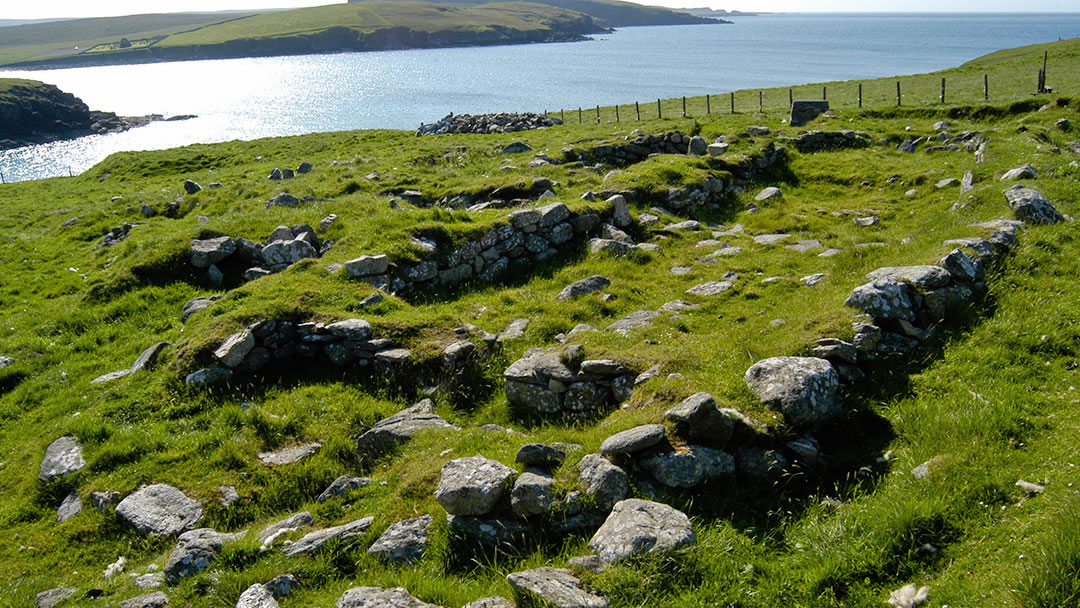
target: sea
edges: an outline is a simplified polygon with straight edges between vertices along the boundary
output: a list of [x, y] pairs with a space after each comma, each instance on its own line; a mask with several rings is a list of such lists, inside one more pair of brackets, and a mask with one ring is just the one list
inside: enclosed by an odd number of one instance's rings
[[79, 174], [118, 151], [162, 149], [195, 144], [320, 132], [374, 128], [413, 129], [451, 113], [544, 112], [776, 86], [921, 73], [955, 66], [995, 50], [1080, 37], [1080, 13], [1052, 14], [779, 14], [736, 17], [730, 25], [626, 27], [582, 42], [333, 54], [180, 62], [31, 71], [0, 71], [0, 76], [43, 80], [81, 98], [92, 108], [129, 116], [153, 114], [198, 116], [189, 120], [157, 123], [118, 134], [96, 135], [0, 152], [0, 179], [7, 182]]

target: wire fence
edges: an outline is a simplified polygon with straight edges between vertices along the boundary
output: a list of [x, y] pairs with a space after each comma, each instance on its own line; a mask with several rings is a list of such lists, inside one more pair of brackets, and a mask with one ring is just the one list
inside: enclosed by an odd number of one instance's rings
[[[989, 73], [970, 73], [945, 77], [933, 75], [822, 85], [803, 85], [781, 89], [743, 90], [725, 93], [605, 106], [582, 107], [543, 112], [546, 116], [559, 118], [565, 123], [637, 121], [670, 118], [690, 118], [711, 115], [761, 113], [777, 111], [787, 112], [795, 100], [827, 100], [831, 109], [874, 108], [913, 106], [924, 107], [946, 107], [1013, 100], [1018, 93], [1016, 83], [1009, 79], [1007, 88], [994, 100], [994, 82]], [[1032, 82], [1032, 94], [1052, 93], [1053, 89], [1046, 86], [1046, 63]]]

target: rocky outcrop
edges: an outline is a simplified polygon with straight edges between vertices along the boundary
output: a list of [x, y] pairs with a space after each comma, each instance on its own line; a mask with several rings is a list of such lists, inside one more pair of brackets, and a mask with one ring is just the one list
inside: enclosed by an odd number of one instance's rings
[[143, 487], [122, 500], [116, 507], [116, 513], [141, 533], [153, 536], [165, 536], [172, 535], [191, 528], [202, 518], [202, 506], [199, 502], [187, 497], [179, 490], [166, 484], [155, 484]]
[[511, 404], [550, 417], [564, 417], [574, 419], [591, 418], [630, 398], [636, 374], [624, 365], [612, 360], [581, 360], [584, 351], [578, 352], [572, 348], [561, 352], [541, 349], [531, 349], [520, 359], [512, 364], [503, 374], [506, 394]]
[[1003, 192], [1010, 206], [1014, 211], [1018, 219], [1030, 224], [1050, 224], [1064, 221], [1064, 217], [1045, 196], [1033, 189], [1018, 184]]
[[460, 115], [450, 114], [436, 122], [420, 126], [416, 132], [417, 136], [468, 133], [479, 133], [484, 134], [517, 132], [545, 128], [562, 124], [560, 119], [529, 113], [498, 113], [479, 115]]

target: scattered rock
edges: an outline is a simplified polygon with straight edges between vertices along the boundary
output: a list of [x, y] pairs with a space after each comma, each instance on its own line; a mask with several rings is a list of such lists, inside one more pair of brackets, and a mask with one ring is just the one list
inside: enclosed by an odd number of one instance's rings
[[328, 542], [333, 539], [342, 539], [354, 537], [364, 534], [373, 522], [373, 517], [370, 516], [338, 526], [314, 531], [304, 536], [295, 542], [284, 547], [281, 552], [286, 556], [292, 556], [317, 552]]
[[753, 237], [754, 242], [760, 245], [775, 245], [790, 237], [790, 234], [767, 234], [763, 235], [760, 235]]
[[170, 554], [163, 570], [167, 579], [174, 584], [183, 578], [193, 576], [205, 570], [218, 556], [225, 542], [233, 540], [244, 534], [221, 534], [209, 528], [200, 528], [183, 533], [178, 538], [177, 545]]
[[57, 522], [62, 523], [81, 513], [82, 509], [82, 505], [81, 500], [77, 492], [72, 491], [65, 497], [57, 511]]
[[169, 602], [168, 596], [162, 592], [154, 592], [148, 594], [140, 595], [125, 601], [119, 602], [119, 608], [168, 608]]
[[240, 365], [247, 356], [256, 345], [256, 339], [250, 328], [230, 335], [215, 351], [214, 355], [222, 364], [229, 368], [235, 368]]
[[664, 553], [695, 543], [695, 537], [691, 523], [684, 513], [665, 504], [639, 499], [627, 499], [617, 503], [605, 522], [589, 542], [589, 547], [605, 562], [614, 563], [638, 554], [651, 553]]
[[76, 437], [70, 436], [64, 436], [52, 442], [47, 448], [43, 459], [40, 465], [38, 479], [48, 482], [75, 472], [85, 467], [86, 463], [82, 455], [82, 446]]
[[397, 446], [412, 439], [416, 432], [425, 429], [445, 429], [457, 431], [458, 427], [452, 425], [434, 413], [434, 403], [427, 398], [409, 408], [378, 422], [358, 438], [357, 443], [358, 451], [365, 456], [374, 458], [383, 455]]
[[675, 488], [690, 488], [710, 480], [733, 477], [735, 469], [735, 462], [732, 456], [722, 450], [696, 445], [678, 446], [674, 450], [655, 453], [638, 461], [638, 465], [664, 486]]
[[755, 196], [755, 201], [759, 202], [772, 200], [773, 199], [778, 199], [782, 197], [782, 193], [780, 188], [773, 186], [765, 188]]
[[340, 597], [336, 604], [336, 608], [441, 608], [434, 605], [423, 602], [414, 597], [405, 589], [400, 587], [388, 589], [373, 587], [356, 587], [348, 590]]
[[143, 534], [154, 536], [168, 536], [190, 529], [202, 518], [202, 506], [199, 502], [187, 497], [179, 490], [166, 484], [153, 484], [139, 489], [122, 500], [116, 508], [116, 513]]
[[625, 335], [634, 330], [646, 328], [652, 324], [662, 314], [656, 311], [637, 311], [613, 323], [606, 328], [609, 331]]
[[317, 453], [323, 446], [319, 443], [309, 443], [285, 447], [274, 452], [259, 453], [258, 457], [265, 465], [272, 466], [281, 466], [292, 464]]
[[191, 241], [191, 263], [195, 268], [206, 269], [236, 252], [236, 245], [233, 238], [226, 236], [207, 239], [195, 239]]
[[688, 294], [702, 296], [712, 296], [719, 295], [731, 289], [735, 284], [731, 281], [711, 281], [697, 285], [689, 289], [684, 293]]
[[375, 556], [385, 564], [406, 564], [418, 562], [422, 559], [427, 547], [429, 531], [433, 520], [432, 516], [426, 515], [419, 517], [405, 520], [392, 524], [383, 534], [368, 550], [368, 554]]
[[76, 593], [78, 589], [72, 588], [56, 588], [41, 592], [36, 595], [36, 603], [38, 608], [52, 608], [58, 604]]
[[507, 580], [517, 593], [540, 602], [558, 608], [607, 608], [607, 602], [605, 598], [589, 593], [582, 588], [582, 583], [567, 570], [548, 567], [542, 567], [537, 569], [514, 573], [507, 576]]
[[702, 439], [714, 442], [721, 443], [728, 441], [732, 437], [735, 427], [735, 421], [730, 414], [721, 410], [711, 395], [704, 392], [699, 392], [689, 397], [667, 411], [664, 415], [664, 421], [673, 425], [676, 435], [683, 438]]
[[166, 578], [164, 572], [152, 572], [136, 577], [134, 581], [135, 585], [140, 589], [155, 589], [164, 586], [166, 583]]
[[373, 481], [371, 478], [342, 475], [329, 485], [316, 499], [317, 503], [322, 503], [334, 498], [338, 498], [355, 489], [359, 489], [370, 485]]
[[514, 602], [501, 597], [488, 597], [478, 599], [465, 605], [463, 608], [515, 608]]
[[279, 608], [279, 605], [270, 591], [262, 584], [256, 583], [247, 588], [241, 595], [236, 604], [236, 608]]
[[233, 372], [231, 369], [220, 367], [212, 367], [210, 368], [203, 368], [189, 374], [185, 378], [185, 384], [195, 388], [203, 388], [216, 386], [224, 383], [232, 378]]
[[440, 482], [435, 492], [435, 498], [450, 515], [483, 515], [489, 513], [498, 503], [504, 495], [511, 480], [515, 474], [514, 470], [498, 462], [479, 456], [451, 460], [442, 467]]
[[261, 531], [258, 536], [259, 541], [266, 547], [272, 546], [277, 538], [283, 534], [291, 532], [303, 527], [312, 525], [313, 521], [312, 515], [308, 512], [300, 512], [268, 526]]
[[191, 180], [185, 180], [183, 187], [186, 193], [190, 195], [194, 195], [202, 190], [202, 187], [197, 183]]
[[286, 192], [282, 192], [266, 201], [266, 208], [277, 206], [287, 207], [291, 208], [299, 206], [300, 200], [295, 196]]
[[289, 596], [294, 588], [298, 588], [299, 584], [296, 578], [291, 574], [283, 574], [275, 577], [263, 585], [268, 589], [275, 598], [280, 598]]
[[1029, 164], [1025, 164], [1024, 166], [1012, 169], [1003, 174], [1000, 181], [1014, 181], [1022, 179], [1035, 179], [1037, 176], [1037, 171]]
[[1018, 184], [1004, 191], [1006, 199], [1018, 218], [1023, 221], [1030, 224], [1051, 224], [1061, 222], [1064, 218], [1045, 196], [1033, 189], [1024, 187]]
[[519, 475], [511, 492], [511, 510], [520, 517], [527, 517], [547, 513], [552, 503], [554, 481], [550, 474], [542, 470], [532, 469]]
[[580, 297], [603, 289], [610, 285], [610, 279], [600, 275], [593, 275], [584, 279], [572, 283], [563, 289], [556, 298], [559, 300], [567, 301], [576, 299]]
[[566, 450], [560, 445], [549, 445], [537, 443], [527, 444], [518, 450], [515, 461], [528, 467], [532, 466], [547, 467], [556, 467], [566, 458]]

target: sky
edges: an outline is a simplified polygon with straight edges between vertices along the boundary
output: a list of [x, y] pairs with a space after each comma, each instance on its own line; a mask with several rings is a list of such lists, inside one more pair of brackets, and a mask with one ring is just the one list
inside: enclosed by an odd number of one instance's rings
[[[648, 0], [639, 3], [676, 7], [707, 7], [716, 9], [771, 12], [1017, 12], [1075, 12], [1080, 10], [1076, 0], [1028, 0], [1020, 6], [1013, 0]], [[112, 16], [159, 12], [241, 10], [313, 6], [338, 3], [333, 0], [40, 0], [30, 2], [17, 2], [13, 0], [1, 0], [0, 19], [32, 19]]]

